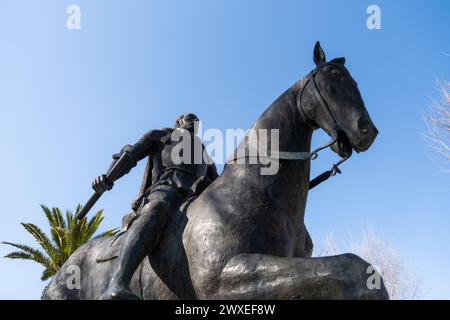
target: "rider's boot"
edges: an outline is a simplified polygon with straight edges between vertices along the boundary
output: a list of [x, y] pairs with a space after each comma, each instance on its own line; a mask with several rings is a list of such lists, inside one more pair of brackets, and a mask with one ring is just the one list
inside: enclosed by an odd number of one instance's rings
[[100, 299], [105, 300], [128, 299], [126, 300], [142, 299], [130, 291], [130, 283], [135, 271], [144, 258], [151, 253], [158, 241], [161, 230], [166, 223], [170, 214], [170, 208], [162, 202], [154, 206], [140, 216], [131, 226], [125, 235], [125, 239], [120, 252], [118, 265], [107, 289]]

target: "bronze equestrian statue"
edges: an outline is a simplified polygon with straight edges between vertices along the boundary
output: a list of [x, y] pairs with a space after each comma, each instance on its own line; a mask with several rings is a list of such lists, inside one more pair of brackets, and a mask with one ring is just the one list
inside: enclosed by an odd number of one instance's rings
[[[127, 237], [134, 225], [144, 227], [151, 215], [140, 214], [126, 233], [116, 239], [102, 238], [92, 240], [77, 250], [53, 278], [44, 294], [44, 299], [90, 299], [111, 298], [116, 292], [114, 282], [122, 276], [120, 266], [135, 270], [133, 276], [121, 283], [119, 292], [143, 299], [389, 299], [383, 281], [377, 289], [368, 286], [369, 264], [354, 254], [312, 258], [312, 242], [304, 224], [304, 214], [309, 187], [310, 161], [317, 155], [310, 152], [312, 135], [315, 129], [321, 128], [332, 138], [331, 149], [346, 160], [353, 152], [365, 152], [374, 141], [378, 132], [371, 120], [357, 86], [346, 67], [344, 58], [338, 58], [327, 62], [320, 44], [316, 43], [313, 56], [316, 68], [282, 94], [255, 122], [252, 129], [279, 129], [279, 150], [282, 155], [305, 153], [311, 156], [296, 159], [285, 156], [273, 157], [278, 165], [278, 173], [271, 175], [261, 175], [262, 163], [232, 162], [226, 164], [222, 173], [198, 197], [191, 197], [171, 214], [159, 214], [161, 231], [156, 224], [147, 233], [154, 232], [159, 235], [143, 235], [142, 248]], [[69, 289], [67, 283], [72, 275], [73, 265], [80, 269], [80, 287]], [[137, 259], [126, 260], [133, 252], [122, 252], [129, 244], [139, 252]], [[248, 151], [255, 147], [246, 136], [238, 148]], [[97, 188], [110, 188], [111, 184], [102, 182], [100, 177], [95, 184]], [[177, 207], [185, 197], [171, 194]], [[143, 250], [146, 255], [141, 264], [135, 265]], [[169, 204], [160, 209], [169, 212], [175, 205]], [[337, 166], [332, 169], [332, 175], [338, 170]]]

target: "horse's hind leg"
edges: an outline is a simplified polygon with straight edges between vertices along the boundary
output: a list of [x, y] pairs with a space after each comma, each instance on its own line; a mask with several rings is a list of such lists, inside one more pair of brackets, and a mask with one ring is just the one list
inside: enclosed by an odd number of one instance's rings
[[371, 274], [367, 272], [369, 264], [352, 254], [318, 258], [287, 258], [257, 254], [242, 254], [232, 258], [226, 265], [221, 274], [219, 287], [212, 296], [213, 299], [388, 299], [388, 295], [381, 278], [380, 281], [381, 285], [379, 289], [368, 289], [367, 280]]

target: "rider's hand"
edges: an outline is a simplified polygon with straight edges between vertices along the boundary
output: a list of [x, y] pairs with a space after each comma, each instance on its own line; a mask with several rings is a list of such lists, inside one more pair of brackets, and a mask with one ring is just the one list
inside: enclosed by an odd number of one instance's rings
[[106, 176], [107, 175], [101, 175], [94, 179], [94, 180], [92, 183], [92, 188], [93, 188], [95, 192], [101, 193], [112, 189], [114, 183], [109, 181]]

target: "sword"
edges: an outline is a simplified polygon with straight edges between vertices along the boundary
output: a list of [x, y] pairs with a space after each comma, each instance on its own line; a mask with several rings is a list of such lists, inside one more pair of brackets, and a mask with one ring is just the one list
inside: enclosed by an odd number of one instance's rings
[[[128, 152], [123, 152], [123, 153], [114, 165], [109, 171], [106, 176], [107, 180], [113, 183], [121, 173], [126, 165], [127, 165], [129, 160], [129, 156]], [[103, 193], [104, 192], [95, 192], [93, 194], [82, 208], [77, 215], [77, 219], [80, 220], [84, 218], [92, 207], [94, 206]]]

